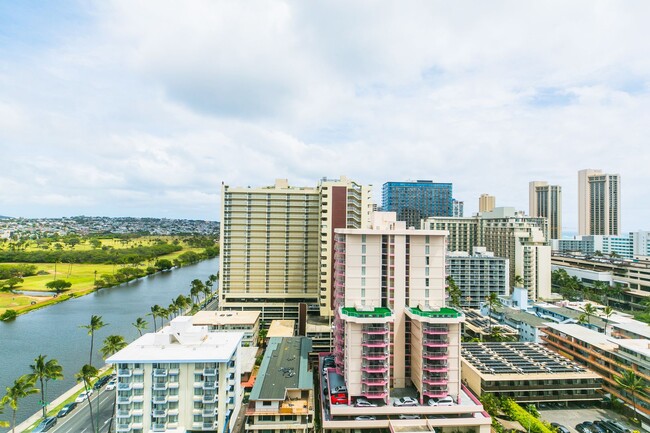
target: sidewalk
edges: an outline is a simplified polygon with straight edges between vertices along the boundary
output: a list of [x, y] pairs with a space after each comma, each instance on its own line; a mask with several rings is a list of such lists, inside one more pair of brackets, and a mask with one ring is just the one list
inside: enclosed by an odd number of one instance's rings
[[[52, 408], [56, 407], [69, 398], [74, 395], [81, 392], [84, 388], [83, 382], [80, 382], [64, 393], [58, 397], [47, 406], [48, 411]], [[42, 418], [42, 411], [39, 410], [38, 412], [31, 416], [21, 423], [16, 426], [16, 433], [21, 433], [31, 427], [35, 423]], [[111, 367], [106, 365], [99, 370], [100, 375], [104, 373], [104, 372]]]

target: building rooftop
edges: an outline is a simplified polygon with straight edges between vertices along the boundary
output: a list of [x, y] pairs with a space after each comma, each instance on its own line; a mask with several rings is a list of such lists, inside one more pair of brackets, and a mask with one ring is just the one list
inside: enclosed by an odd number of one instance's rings
[[616, 343], [621, 347], [644, 356], [646, 360], [650, 358], [650, 340], [646, 339], [616, 339]]
[[294, 337], [294, 328], [295, 320], [273, 320], [267, 332], [267, 338], [278, 337]]
[[487, 376], [497, 376], [490, 379], [499, 380], [509, 379], [512, 375], [517, 379], [522, 379], [522, 375], [531, 376], [540, 379], [574, 378], [578, 376], [592, 377], [597, 378], [596, 374], [548, 349], [539, 344], [530, 342], [496, 342], [492, 343], [462, 343], [461, 355], [464, 362], [472, 366], [476, 370], [487, 380]]
[[510, 326], [499, 323], [498, 321], [490, 317], [481, 315], [478, 311], [470, 309], [464, 309], [463, 311], [466, 317], [465, 322], [465, 327], [469, 328], [474, 334], [488, 335], [490, 333], [491, 327], [500, 329], [501, 333], [507, 335], [517, 335], [518, 331]]
[[192, 318], [193, 325], [209, 325], [213, 326], [234, 325], [248, 325], [253, 326], [259, 321], [260, 311], [207, 311], [203, 310], [196, 313]]
[[345, 307], [341, 309], [345, 315], [353, 317], [358, 317], [371, 318], [375, 317], [380, 318], [389, 317], [392, 315], [392, 311], [388, 308], [380, 307], [375, 307], [371, 309], [365, 310], [359, 309], [352, 307]]
[[552, 329], [569, 336], [585, 342], [606, 351], [615, 350], [618, 346], [618, 344], [612, 341], [613, 339], [604, 334], [600, 333], [577, 324], [566, 324], [548, 323], [547, 328]]
[[301, 389], [306, 390], [313, 389], [313, 377], [308, 368], [308, 355], [311, 350], [311, 342], [309, 338], [303, 337], [288, 337], [284, 338], [274, 337], [270, 339], [252, 391], [250, 396], [250, 400], [273, 400], [282, 401], [286, 399], [286, 393], [288, 389]]
[[[535, 307], [548, 310], [556, 314], [578, 321], [583, 314], [584, 316], [584, 312], [578, 309], [565, 307], [546, 303], [540, 302], [535, 304]], [[591, 325], [604, 329], [606, 324], [605, 321], [599, 318], [595, 315], [592, 315], [589, 320]], [[548, 321], [552, 321], [555, 322], [554, 318], [548, 317]], [[538, 315], [542, 314], [540, 317], [544, 317], [544, 313], [540, 312]], [[597, 304], [592, 304], [595, 306]]]
[[632, 322], [618, 323], [613, 323], [610, 325], [614, 328], [618, 328], [624, 331], [636, 334], [640, 336], [645, 338], [650, 339], [650, 326], [645, 323], [637, 321], [630, 321]]
[[228, 362], [239, 346], [244, 334], [240, 332], [208, 332], [207, 327], [192, 325], [191, 317], [185, 316], [180, 316], [171, 321], [170, 325], [155, 333], [149, 333], [142, 336], [106, 360], [110, 364], [125, 362], [176, 362], [180, 363], [199, 362]]
[[513, 308], [505, 307], [497, 307], [496, 311], [505, 315], [509, 319], [514, 321], [519, 322], [525, 323], [533, 327], [541, 327], [545, 326], [550, 321], [547, 319], [545, 319], [538, 316], [536, 314]]
[[409, 308], [411, 313], [424, 317], [447, 318], [458, 318], [463, 316], [463, 313], [456, 310], [452, 308], [444, 307], [440, 308], [436, 310], [421, 310], [419, 307]]

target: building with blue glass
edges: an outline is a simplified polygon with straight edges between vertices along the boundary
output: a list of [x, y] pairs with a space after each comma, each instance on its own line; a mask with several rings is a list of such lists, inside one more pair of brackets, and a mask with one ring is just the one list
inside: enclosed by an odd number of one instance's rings
[[396, 212], [398, 221], [406, 221], [406, 226], [420, 228], [420, 220], [431, 216], [453, 216], [452, 183], [435, 183], [430, 180], [418, 180], [414, 182], [384, 182], [382, 193], [382, 210]]

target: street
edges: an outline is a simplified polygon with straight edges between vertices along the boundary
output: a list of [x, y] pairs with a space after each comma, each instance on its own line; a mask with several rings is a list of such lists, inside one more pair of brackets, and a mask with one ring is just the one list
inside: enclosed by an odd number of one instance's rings
[[[78, 404], [76, 408], [69, 414], [62, 418], [58, 418], [58, 422], [50, 431], [56, 433], [92, 433], [92, 425], [90, 419], [90, 412], [88, 406], [88, 401]], [[111, 419], [114, 412], [114, 403], [116, 395], [116, 390], [106, 391], [102, 388], [100, 391], [96, 391], [91, 397], [94, 421], [99, 420], [99, 432], [108, 432]], [[115, 433], [115, 422], [110, 431]]]

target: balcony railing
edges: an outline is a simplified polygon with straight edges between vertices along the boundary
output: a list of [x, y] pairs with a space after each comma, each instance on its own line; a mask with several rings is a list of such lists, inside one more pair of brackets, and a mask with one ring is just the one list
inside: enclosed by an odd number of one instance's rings
[[152, 398], [153, 403], [156, 404], [162, 404], [167, 403], [167, 396], [155, 396], [155, 394]]
[[426, 347], [448, 347], [449, 345], [448, 341], [426, 341], [422, 344]]
[[130, 383], [126, 383], [120, 382], [122, 383], [118, 383], [118, 391], [130, 391], [132, 388], [132, 384]]
[[215, 376], [216, 374], [216, 368], [205, 368], [203, 371], [203, 375], [206, 376]]
[[389, 381], [385, 378], [362, 378], [361, 380], [362, 384], [364, 384], [372, 386], [379, 386], [386, 385]]
[[159, 369], [154, 369], [153, 374], [154, 377], [166, 377], [168, 374], [167, 370], [158, 368]]
[[216, 412], [216, 410], [215, 408], [207, 409], [204, 408], [202, 412], [202, 414], [204, 417], [207, 416], [215, 416]]
[[118, 395], [117, 399], [117, 403], [120, 404], [129, 404], [131, 401], [131, 397], [129, 396], [120, 396]]
[[153, 390], [167, 390], [168, 388], [168, 384], [166, 383], [153, 383]]
[[388, 353], [379, 353], [373, 352], [371, 353], [365, 353], [362, 355], [364, 359], [371, 360], [384, 360], [388, 357]]
[[202, 396], [202, 402], [205, 403], [214, 403], [216, 400], [216, 395], [214, 394], [207, 394]]
[[152, 411], [152, 416], [156, 418], [163, 417], [164, 417], [167, 415], [167, 411], [164, 409], [156, 409]]
[[131, 425], [130, 423], [126, 424], [122, 424], [118, 423], [116, 429], [116, 431], [121, 432], [126, 432], [130, 431], [131, 427]]
[[165, 431], [165, 424], [163, 423], [156, 423], [152, 424], [152, 431], [161, 431], [159, 432]]
[[216, 389], [217, 385], [217, 383], [215, 382], [204, 382], [202, 386], [202, 387], [204, 390], [211, 389]]
[[202, 424], [202, 428], [205, 429], [214, 429], [215, 427], [215, 423], [213, 422], [203, 422]]
[[118, 377], [131, 377], [132, 375], [132, 371], [128, 369], [118, 369]]
[[388, 371], [388, 366], [384, 366], [376, 365], [370, 366], [366, 365], [362, 365], [362, 371], [370, 373], [382, 373]]
[[131, 411], [129, 410], [124, 410], [118, 409], [116, 412], [117, 417], [120, 418], [127, 418], [131, 416]]
[[449, 333], [449, 332], [448, 328], [444, 327], [439, 327], [437, 328], [425, 328], [423, 332], [428, 335], [444, 335]]

